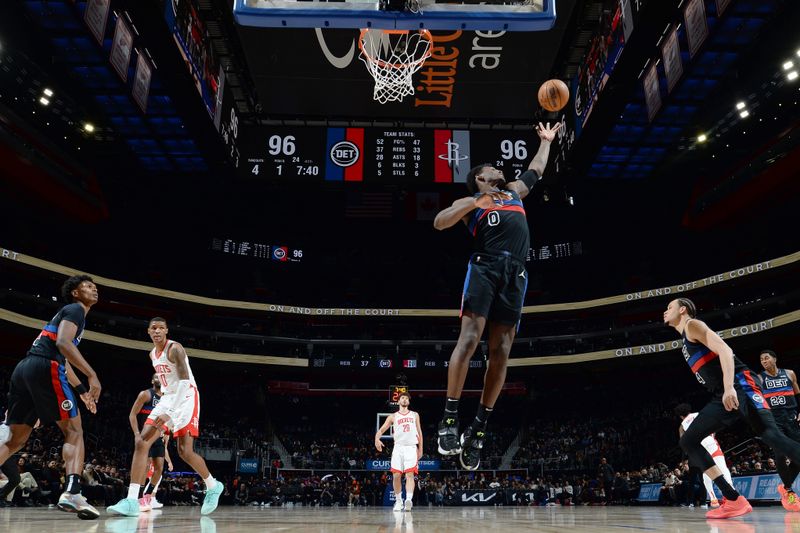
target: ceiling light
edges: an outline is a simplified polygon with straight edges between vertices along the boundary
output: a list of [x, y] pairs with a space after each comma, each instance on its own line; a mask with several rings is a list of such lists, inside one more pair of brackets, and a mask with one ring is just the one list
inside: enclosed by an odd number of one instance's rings
[[704, 134], [699, 134], [697, 138], [697, 142], [702, 143], [706, 141], [707, 140], [707, 136]]
[[48, 97], [52, 97], [53, 96], [53, 92], [51, 89], [47, 88], [46, 87], [43, 91], [44, 95]]
[[790, 72], [787, 75], [787, 79], [790, 81], [792, 81], [798, 78], [798, 71], [795, 70]]
[[45, 106], [49, 105], [50, 101], [46, 97], [42, 96], [39, 100], [40, 104], [44, 105]]
[[782, 65], [783, 69], [783, 70], [787, 70], [791, 69], [794, 65], [792, 61], [787, 61]]
[[747, 118], [749, 115], [749, 111], [745, 109], [746, 110], [742, 110], [739, 114], [741, 118]]
[[95, 126], [94, 128], [93, 124], [86, 122], [88, 123], [85, 123], [83, 128], [85, 132], [91, 133], [95, 130]]
[[736, 108], [737, 110], [741, 110], [745, 108], [746, 104], [743, 102], [741, 101], [736, 104]]

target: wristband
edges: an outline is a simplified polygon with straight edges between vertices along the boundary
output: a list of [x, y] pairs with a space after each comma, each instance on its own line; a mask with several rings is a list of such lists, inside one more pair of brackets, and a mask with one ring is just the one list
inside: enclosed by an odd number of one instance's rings
[[537, 181], [541, 178], [533, 171], [528, 170], [521, 175], [519, 179], [523, 183], [528, 187], [529, 191], [533, 188]]
[[81, 395], [85, 393], [89, 391], [83, 383], [79, 383], [79, 384], [73, 387], [76, 393], [77, 391], [78, 395]]

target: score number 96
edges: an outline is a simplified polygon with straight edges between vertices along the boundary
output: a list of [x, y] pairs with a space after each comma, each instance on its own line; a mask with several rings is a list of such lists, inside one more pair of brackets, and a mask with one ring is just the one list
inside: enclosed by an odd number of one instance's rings
[[[526, 162], [528, 158], [528, 152], [526, 140], [513, 140], [505, 139], [500, 142], [500, 152], [502, 160], [496, 161], [496, 166], [500, 167], [504, 166], [504, 161], [517, 160], [522, 162]], [[515, 178], [518, 178], [522, 174], [522, 169], [515, 169]]]

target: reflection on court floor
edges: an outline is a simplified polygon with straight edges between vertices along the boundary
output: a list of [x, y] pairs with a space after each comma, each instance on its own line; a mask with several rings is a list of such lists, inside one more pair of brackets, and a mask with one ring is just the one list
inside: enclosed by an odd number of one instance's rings
[[157, 533], [161, 531], [175, 531], [184, 533], [256, 533], [284, 531], [291, 532], [349, 533], [365, 532], [376, 533], [462, 533], [466, 531], [540, 532], [551, 533], [566, 531], [612, 532], [631, 530], [683, 533], [800, 533], [800, 513], [787, 513], [780, 506], [756, 507], [753, 513], [738, 519], [710, 521], [705, 519], [705, 510], [696, 508], [648, 507], [531, 507], [444, 508], [420, 507], [409, 513], [394, 512], [389, 508], [288, 508], [222, 507], [210, 516], [201, 517], [199, 507], [176, 507], [145, 513], [137, 518], [110, 517], [104, 513], [98, 521], [82, 521], [70, 514], [42, 508], [0, 508], [0, 531], [18, 533]]

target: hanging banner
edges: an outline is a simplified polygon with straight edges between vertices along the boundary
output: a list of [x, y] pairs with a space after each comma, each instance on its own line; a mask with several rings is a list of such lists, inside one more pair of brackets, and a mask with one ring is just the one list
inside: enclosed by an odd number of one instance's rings
[[689, 0], [684, 9], [684, 16], [687, 40], [689, 48], [690, 58], [693, 58], [707, 37], [709, 32], [706, 16], [705, 6], [703, 0]]
[[683, 74], [683, 69], [677, 33], [677, 27], [673, 26], [672, 31], [668, 34], [663, 43], [661, 48], [663, 65], [667, 81], [667, 86], [669, 94]]
[[643, 80], [644, 93], [648, 117], [648, 121], [651, 122], [659, 110], [662, 104], [657, 68], [655, 62], [653, 62]]
[[110, 0], [88, 0], [84, 15], [84, 20], [91, 32], [99, 43], [102, 47], [105, 34], [110, 6]]
[[134, 99], [139, 106], [143, 113], [146, 113], [147, 107], [147, 103], [152, 75], [152, 65], [146, 56], [145, 51], [139, 51], [132, 91], [132, 95]]
[[717, 14], [718, 18], [719, 16], [720, 18], [730, 4], [732, 0], [716, 0]]
[[128, 76], [128, 68], [132, 51], [133, 36], [131, 31], [125, 21], [124, 14], [120, 14], [117, 20], [110, 56], [110, 60], [114, 68], [124, 82], [127, 82]]

